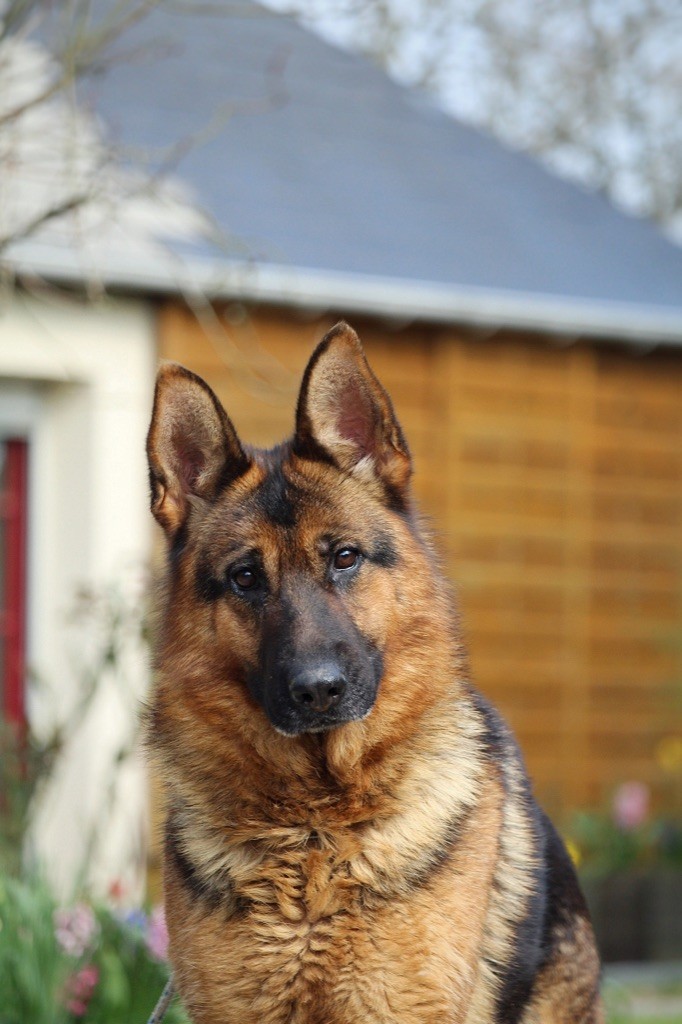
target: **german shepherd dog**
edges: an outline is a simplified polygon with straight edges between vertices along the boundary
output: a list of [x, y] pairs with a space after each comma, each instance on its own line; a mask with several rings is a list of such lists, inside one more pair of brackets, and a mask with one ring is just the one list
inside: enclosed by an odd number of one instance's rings
[[586, 907], [563, 844], [532, 796], [521, 755], [505, 724], [470, 683], [452, 596], [412, 504], [410, 455], [388, 395], [370, 370], [355, 332], [343, 322], [331, 330], [313, 353], [302, 380], [293, 439], [267, 452], [244, 447], [214, 392], [197, 376], [174, 363], [160, 370], [148, 443], [153, 513], [167, 535], [169, 551], [166, 592], [157, 653], [158, 679], [148, 718], [149, 741], [167, 787], [169, 811], [165, 829], [164, 878], [171, 958], [179, 991], [194, 1024], [593, 1024], [602, 1021], [598, 958]]

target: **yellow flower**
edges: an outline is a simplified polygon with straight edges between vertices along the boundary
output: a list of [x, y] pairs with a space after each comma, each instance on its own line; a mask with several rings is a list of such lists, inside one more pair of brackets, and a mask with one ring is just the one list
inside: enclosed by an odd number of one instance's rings
[[565, 844], [568, 852], [575, 866], [579, 868], [582, 858], [582, 854], [577, 844], [572, 839], [566, 839]]
[[671, 774], [676, 772], [682, 770], [682, 737], [678, 736], [668, 736], [661, 739], [657, 745], [655, 751], [655, 756], [658, 766], [665, 772]]

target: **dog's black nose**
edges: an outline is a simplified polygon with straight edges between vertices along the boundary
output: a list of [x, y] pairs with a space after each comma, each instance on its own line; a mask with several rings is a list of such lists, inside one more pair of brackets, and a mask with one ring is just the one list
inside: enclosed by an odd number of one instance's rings
[[306, 709], [317, 712], [325, 712], [338, 703], [346, 689], [346, 681], [337, 667], [324, 665], [301, 670], [292, 680], [289, 687], [292, 699], [301, 709]]

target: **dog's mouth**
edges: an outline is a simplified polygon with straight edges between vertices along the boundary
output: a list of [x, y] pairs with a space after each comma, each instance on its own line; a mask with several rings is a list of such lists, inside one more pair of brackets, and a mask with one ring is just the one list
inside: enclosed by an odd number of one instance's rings
[[281, 735], [293, 738], [294, 737], [307, 734], [324, 734], [349, 723], [363, 721], [369, 716], [373, 708], [372, 704], [364, 713], [350, 717], [332, 721], [311, 723], [308, 725], [301, 725], [294, 727], [291, 725], [284, 727], [270, 718], [271, 723], [277, 732]]
[[325, 733], [348, 723], [362, 720], [368, 717], [374, 706], [376, 695], [376, 690], [373, 694], [363, 693], [351, 698], [346, 705], [340, 703], [333, 708], [323, 712], [283, 705], [276, 703], [270, 708], [267, 703], [264, 709], [271, 724], [280, 734], [291, 737], [307, 734]]

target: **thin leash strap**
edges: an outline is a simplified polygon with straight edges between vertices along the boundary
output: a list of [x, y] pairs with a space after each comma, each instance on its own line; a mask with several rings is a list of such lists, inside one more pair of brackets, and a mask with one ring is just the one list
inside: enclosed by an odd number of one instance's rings
[[167, 1011], [175, 993], [175, 988], [172, 975], [166, 984], [158, 1001], [147, 1023], [148, 1024], [159, 1024]]

